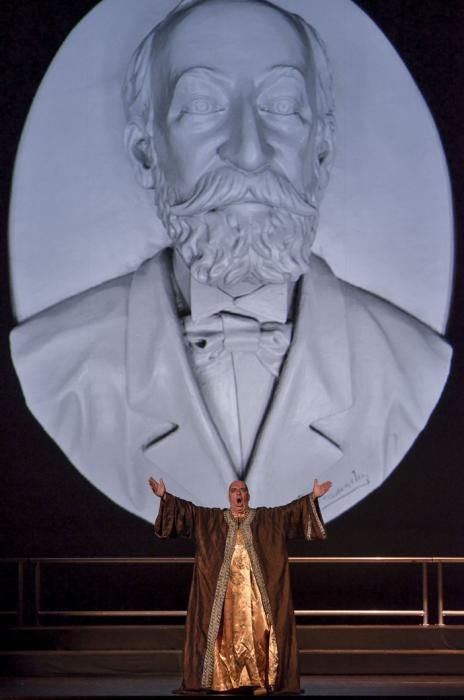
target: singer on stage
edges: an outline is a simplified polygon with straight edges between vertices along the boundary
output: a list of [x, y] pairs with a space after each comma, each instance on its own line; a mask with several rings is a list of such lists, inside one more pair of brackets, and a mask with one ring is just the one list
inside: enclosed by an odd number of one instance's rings
[[149, 483], [153, 491], [162, 500], [155, 524], [155, 535], [164, 538], [182, 536], [192, 538], [196, 546], [195, 566], [189, 600], [184, 651], [184, 672], [181, 693], [204, 691], [223, 692], [250, 689], [256, 695], [300, 693], [297, 642], [288, 568], [287, 539], [301, 537], [311, 540], [327, 538], [317, 499], [330, 489], [331, 481], [320, 484], [315, 479], [312, 493], [281, 507], [253, 509], [249, 507], [250, 495], [244, 481], [233, 481], [229, 488], [229, 509], [198, 507], [167, 492], [163, 481], [150, 478]]

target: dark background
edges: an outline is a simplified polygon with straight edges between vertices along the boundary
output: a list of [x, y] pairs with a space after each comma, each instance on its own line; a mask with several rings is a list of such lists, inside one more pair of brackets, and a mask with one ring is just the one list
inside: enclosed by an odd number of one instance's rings
[[[0, 173], [1, 217], [1, 376], [1, 474], [0, 557], [65, 556], [142, 556], [192, 553], [190, 542], [183, 541], [157, 541], [149, 524], [115, 505], [82, 477], [26, 409], [9, 356], [8, 334], [13, 325], [9, 294], [7, 244], [8, 201], [15, 153], [27, 113], [39, 83], [58, 48], [77, 22], [98, 3], [93, 0], [3, 0], [0, 6], [0, 65], [2, 69], [0, 151], [3, 160]], [[464, 505], [461, 449], [464, 433], [464, 412], [462, 408], [462, 388], [464, 384], [464, 287], [462, 234], [464, 213], [463, 173], [464, 155], [464, 102], [462, 94], [464, 87], [464, 0], [357, 0], [357, 4], [377, 23], [396, 48], [421, 89], [436, 122], [448, 160], [454, 195], [457, 247], [454, 298], [447, 336], [454, 349], [453, 367], [445, 392], [426, 428], [403, 461], [381, 488], [355, 507], [329, 524], [329, 541], [308, 546], [303, 543], [292, 543], [292, 553], [322, 555], [460, 556], [464, 554]]]

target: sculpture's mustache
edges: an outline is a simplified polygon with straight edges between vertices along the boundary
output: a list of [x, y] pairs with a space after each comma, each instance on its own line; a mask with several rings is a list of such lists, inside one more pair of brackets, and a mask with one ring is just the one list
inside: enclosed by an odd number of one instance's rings
[[292, 213], [302, 216], [310, 216], [316, 213], [316, 208], [303, 197], [284, 176], [267, 171], [251, 176], [246, 175], [231, 168], [223, 168], [201, 177], [191, 195], [184, 200], [171, 205], [171, 211], [174, 215], [181, 216], [197, 215], [233, 204], [240, 204], [251, 202], [284, 209]]

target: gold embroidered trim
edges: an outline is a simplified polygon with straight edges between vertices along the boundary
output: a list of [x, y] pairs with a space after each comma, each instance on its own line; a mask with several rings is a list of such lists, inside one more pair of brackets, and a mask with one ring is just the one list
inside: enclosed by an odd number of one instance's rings
[[[214, 647], [218, 635], [222, 614], [225, 596], [230, 572], [231, 562], [236, 540], [239, 523], [232, 515], [229, 510], [224, 512], [224, 517], [228, 525], [228, 532], [225, 546], [223, 562], [219, 574], [212, 609], [207, 638], [207, 644], [203, 668], [202, 679], [202, 688], [210, 688], [212, 684], [214, 667]], [[255, 513], [254, 509], [250, 509], [241, 522], [242, 527], [249, 529], [249, 524], [252, 520]]]
[[[321, 533], [323, 539], [327, 537], [325, 529], [317, 513], [317, 510], [315, 504], [315, 498], [312, 492], [309, 496], [309, 501], [312, 515], [313, 515], [316, 524]], [[305, 535], [306, 539], [310, 540], [312, 535], [312, 520], [311, 515], [308, 519], [308, 524], [307, 531]]]

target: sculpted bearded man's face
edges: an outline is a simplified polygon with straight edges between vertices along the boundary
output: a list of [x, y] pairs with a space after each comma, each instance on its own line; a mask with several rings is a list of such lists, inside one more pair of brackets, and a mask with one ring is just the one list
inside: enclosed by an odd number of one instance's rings
[[197, 280], [226, 289], [295, 280], [307, 270], [316, 225], [319, 195], [326, 182], [332, 146], [330, 130], [319, 117], [314, 55], [307, 32], [293, 17], [265, 3], [239, 0], [204, 0], [179, 12], [165, 27], [155, 33], [150, 50], [152, 103], [144, 135], [133, 124], [128, 126], [128, 147], [143, 185], [154, 188], [158, 210], [174, 244]]

